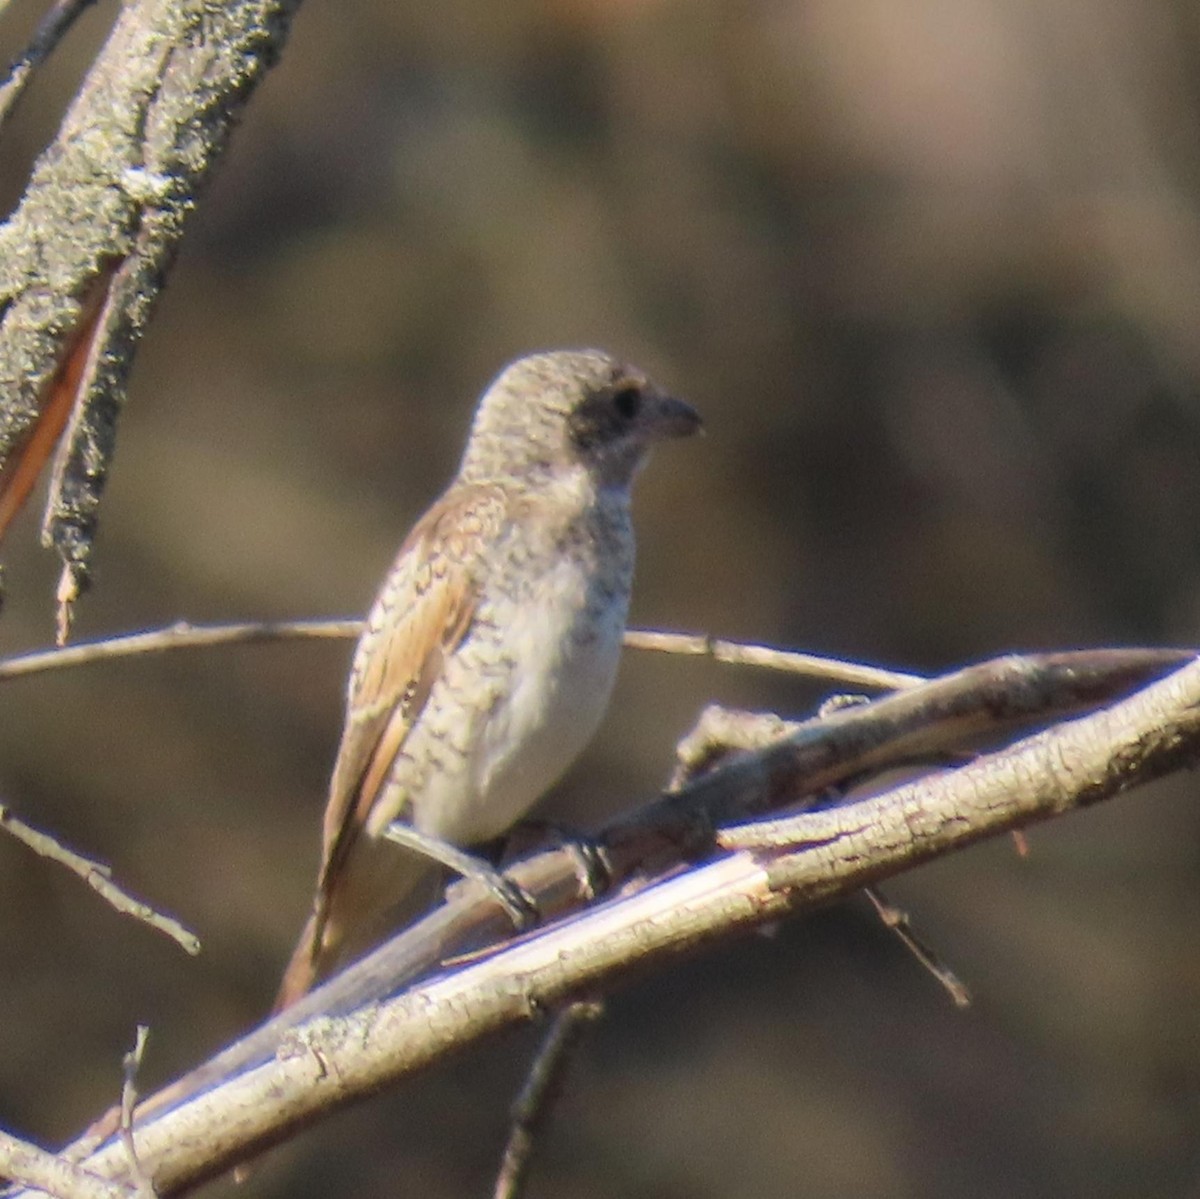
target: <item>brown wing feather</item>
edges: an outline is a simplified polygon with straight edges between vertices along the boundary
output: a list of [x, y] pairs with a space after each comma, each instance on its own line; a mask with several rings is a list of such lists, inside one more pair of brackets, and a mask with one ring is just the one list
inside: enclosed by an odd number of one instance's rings
[[[488, 486], [454, 487], [432, 506], [407, 537], [371, 613], [357, 649], [350, 680], [346, 720], [333, 774], [323, 829], [323, 854], [312, 918], [305, 930], [287, 975], [308, 978], [308, 982], [284, 987], [292, 1001], [310, 985], [319, 969], [325, 931], [347, 863], [384, 788], [393, 763], [444, 665], [469, 631], [478, 595], [478, 571], [484, 545], [495, 536], [505, 519], [506, 505], [502, 490]], [[399, 797], [396, 812], [387, 814], [385, 821], [401, 816]]]

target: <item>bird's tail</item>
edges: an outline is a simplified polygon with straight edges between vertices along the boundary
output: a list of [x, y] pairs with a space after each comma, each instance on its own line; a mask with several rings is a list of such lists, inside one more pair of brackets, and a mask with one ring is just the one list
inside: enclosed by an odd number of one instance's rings
[[316, 983], [322, 973], [323, 946], [317, 942], [325, 939], [317, 932], [318, 914], [314, 911], [309, 917], [284, 972], [272, 1009], [272, 1016], [297, 1003]]
[[364, 954], [428, 907], [434, 896], [440, 872], [428, 859], [387, 842], [363, 840], [351, 871], [343, 872], [334, 887], [320, 889], [315, 903], [283, 975], [272, 1012], [276, 1014], [293, 1005], [336, 968]]

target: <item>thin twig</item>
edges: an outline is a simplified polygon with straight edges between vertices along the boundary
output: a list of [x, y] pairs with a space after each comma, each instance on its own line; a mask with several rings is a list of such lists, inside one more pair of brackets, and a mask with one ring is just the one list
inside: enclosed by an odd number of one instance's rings
[[543, 1128], [551, 1106], [559, 1094], [571, 1052], [579, 1042], [586, 1025], [603, 1016], [603, 1004], [595, 1001], [579, 1001], [570, 1004], [556, 1013], [532, 1063], [525, 1082], [511, 1109], [512, 1124], [501, 1162], [494, 1191], [494, 1199], [518, 1199], [526, 1182], [538, 1135]]
[[270, 642], [288, 639], [335, 639], [355, 637], [361, 632], [362, 622], [354, 620], [319, 620], [313, 621], [250, 622], [224, 625], [195, 625], [182, 621], [160, 629], [79, 643], [69, 647], [31, 652], [0, 661], [0, 681], [102, 661], [173, 650], [225, 645]]
[[913, 930], [907, 913], [891, 904], [877, 888], [867, 886], [863, 890], [885, 927], [891, 929], [922, 966], [926, 968], [948, 993], [955, 1006], [961, 1009], [970, 1006], [972, 999], [969, 989], [931, 947], [921, 940]]
[[84, 857], [66, 848], [48, 834], [34, 829], [15, 816], [5, 805], [0, 804], [0, 827], [38, 854], [64, 866], [86, 882], [117, 911], [130, 916], [168, 935], [190, 954], [199, 954], [201, 947], [199, 938], [175, 919], [132, 897], [113, 881], [111, 868], [107, 864]]
[[[35, 71], [49, 56], [77, 18], [95, 0], [56, 0], [44, 16], [26, 50], [11, 63], [7, 77], [0, 86], [0, 127], [8, 119]], [[0, 5], [1, 12], [7, 5]]]
[[83, 1169], [71, 1162], [0, 1130], [0, 1177], [25, 1186], [38, 1189], [59, 1199], [129, 1199], [130, 1192], [118, 1183], [104, 1179]]
[[633, 648], [685, 655], [710, 657], [719, 662], [764, 668], [876, 689], [893, 690], [913, 686], [926, 680], [921, 676], [842, 660], [714, 638], [710, 636], [651, 631], [629, 630], [625, 636], [625, 645]]
[[[362, 629], [362, 621], [346, 619], [252, 622], [223, 625], [196, 625], [183, 621], [159, 629], [79, 643], [68, 648], [31, 652], [0, 661], [0, 681], [94, 662], [172, 650], [236, 644], [262, 643], [292, 639], [336, 639], [357, 637]], [[769, 669], [833, 680], [850, 685], [890, 690], [912, 686], [925, 680], [919, 676], [866, 665], [700, 635], [629, 629], [624, 636], [628, 648], [688, 656], [706, 656], [723, 663]]]
[[138, 1024], [134, 1046], [123, 1058], [123, 1080], [120, 1104], [120, 1137], [126, 1154], [131, 1175], [135, 1181], [137, 1199], [156, 1199], [155, 1189], [138, 1156], [134, 1140], [133, 1115], [137, 1099], [136, 1081], [144, 1053], [149, 1031], [148, 1026]]

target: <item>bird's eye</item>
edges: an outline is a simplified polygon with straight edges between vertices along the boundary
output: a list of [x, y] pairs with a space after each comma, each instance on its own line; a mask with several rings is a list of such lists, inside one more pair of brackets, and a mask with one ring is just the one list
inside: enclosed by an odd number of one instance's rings
[[636, 417], [640, 409], [642, 397], [640, 391], [634, 387], [626, 387], [617, 391], [613, 396], [613, 404], [616, 410], [621, 417], [628, 420]]

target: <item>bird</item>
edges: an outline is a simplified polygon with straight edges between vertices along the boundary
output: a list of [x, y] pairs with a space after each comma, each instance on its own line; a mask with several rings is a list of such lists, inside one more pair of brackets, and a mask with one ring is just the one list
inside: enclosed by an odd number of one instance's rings
[[283, 976], [274, 1011], [289, 1007], [353, 955], [384, 939], [413, 895], [438, 869], [429, 859], [384, 838], [394, 821], [457, 847], [495, 840], [517, 823], [571, 765], [598, 727], [614, 686], [635, 566], [630, 488], [656, 443], [697, 433], [702, 422], [694, 407], [660, 389], [644, 372], [596, 349], [533, 353], [508, 364], [481, 395], [456, 477], [408, 533], [377, 595], [354, 653], [347, 689], [346, 712], [323, 821], [321, 858], [311, 913]]

